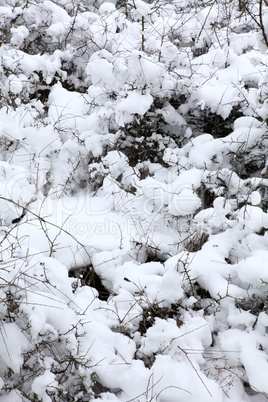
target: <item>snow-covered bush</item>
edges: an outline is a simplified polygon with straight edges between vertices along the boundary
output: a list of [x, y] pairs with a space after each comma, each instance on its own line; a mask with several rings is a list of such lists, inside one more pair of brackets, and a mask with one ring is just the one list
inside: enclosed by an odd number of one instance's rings
[[0, 234], [1, 254], [0, 279], [0, 401], [79, 401], [92, 400], [115, 401], [264, 401], [268, 399], [267, 365], [267, 231], [268, 227], [267, 118], [268, 114], [267, 1], [130, 0], [126, 1], [0, 0], [0, 210]]

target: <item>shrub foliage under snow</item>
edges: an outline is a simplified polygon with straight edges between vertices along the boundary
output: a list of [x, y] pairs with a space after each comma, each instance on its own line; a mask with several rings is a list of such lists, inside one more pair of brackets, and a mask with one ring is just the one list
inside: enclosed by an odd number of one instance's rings
[[267, 311], [268, 289], [268, 202], [267, 121], [268, 115], [268, 5], [266, 0], [205, 0], [119, 0], [56, 0], [0, 0], [0, 220], [1, 224], [0, 307], [0, 401], [84, 401], [93, 400], [130, 402], [263, 401], [268, 400], [268, 318]]

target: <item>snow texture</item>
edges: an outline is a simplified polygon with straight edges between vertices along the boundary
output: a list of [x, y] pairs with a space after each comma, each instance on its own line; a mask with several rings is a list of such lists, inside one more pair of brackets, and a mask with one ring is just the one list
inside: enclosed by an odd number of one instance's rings
[[0, 0], [0, 94], [0, 360], [0, 402], [34, 401], [193, 402], [263, 402], [268, 400], [268, 317], [267, 312], [268, 290], [268, 166], [267, 162], [268, 84], [268, 1], [223, 1], [165, 0], [97, 1]]

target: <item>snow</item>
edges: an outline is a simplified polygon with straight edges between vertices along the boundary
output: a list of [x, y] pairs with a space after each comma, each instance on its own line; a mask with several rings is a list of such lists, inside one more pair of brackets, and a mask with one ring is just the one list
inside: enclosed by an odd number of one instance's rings
[[90, 61], [89, 62], [86, 68], [86, 73], [90, 76], [93, 85], [99, 84], [106, 85], [109, 87], [113, 88], [114, 83], [113, 68], [113, 64], [108, 61], [104, 59], [99, 59]]
[[19, 94], [22, 90], [22, 81], [20, 77], [16, 77], [16, 76], [12, 74], [8, 77], [7, 86], [9, 91], [14, 94]]
[[31, 388], [34, 393], [42, 400], [45, 402], [47, 402], [51, 401], [51, 398], [46, 394], [47, 388], [48, 390], [51, 386], [52, 390], [56, 385], [57, 387], [57, 382], [54, 380], [55, 376], [48, 370], [44, 372], [44, 374], [36, 378], [35, 379], [32, 384]]
[[87, 106], [85, 105], [83, 96], [79, 94], [74, 92], [70, 92], [64, 89], [60, 84], [56, 84], [52, 89], [50, 94], [49, 101], [50, 106], [49, 109], [49, 117], [54, 123], [58, 123], [60, 127], [69, 127], [69, 120], [71, 120], [75, 128], [78, 122], [79, 123], [84, 120], [84, 116], [87, 111]]
[[21, 365], [23, 364], [23, 360], [22, 353], [27, 347], [27, 340], [25, 335], [21, 334], [21, 329], [14, 323], [5, 323], [1, 328], [1, 345], [0, 349], [1, 357], [3, 364], [12, 369], [15, 373], [19, 373]]
[[142, 116], [147, 112], [151, 105], [153, 101], [152, 97], [149, 93], [145, 95], [134, 91], [128, 94], [126, 98], [122, 99], [116, 107], [115, 110], [117, 117], [116, 121], [119, 126], [124, 126], [124, 124], [131, 122], [134, 114], [138, 114]]
[[268, 281], [267, 146], [267, 50], [265, 40], [268, 6], [262, 1], [262, 23], [256, 3], [251, 5], [254, 18], [235, 1], [227, 4], [217, 0], [210, 5], [187, 0], [167, 1], [56, 1], [39, 0], [31, 2], [0, 1], [1, 64], [0, 69], [0, 316], [0, 402], [79, 400], [155, 402], [199, 401], [264, 402], [268, 399], [267, 285]]

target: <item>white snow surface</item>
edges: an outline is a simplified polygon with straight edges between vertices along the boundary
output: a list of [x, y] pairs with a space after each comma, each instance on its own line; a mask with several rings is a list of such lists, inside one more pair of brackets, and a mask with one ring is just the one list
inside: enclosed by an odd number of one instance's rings
[[132, 0], [128, 2], [104, 1], [36, 1], [0, 1], [0, 35], [3, 39], [0, 49], [0, 225], [0, 402], [83, 400], [125, 402], [263, 402], [268, 400], [268, 318], [267, 311], [268, 289], [267, 138], [268, 100], [267, 1], [252, 3], [249, 13], [241, 9], [241, 2], [150, 1]]

